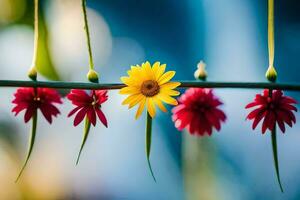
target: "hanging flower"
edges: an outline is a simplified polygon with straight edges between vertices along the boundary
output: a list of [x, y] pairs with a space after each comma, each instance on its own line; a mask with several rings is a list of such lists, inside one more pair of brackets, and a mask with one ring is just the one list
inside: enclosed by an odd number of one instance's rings
[[246, 109], [256, 107], [253, 111], [248, 114], [247, 119], [253, 120], [252, 128], [255, 129], [260, 121], [263, 119], [262, 131], [263, 135], [267, 129], [272, 131], [277, 123], [279, 127], [284, 134], [285, 131], [285, 123], [292, 127], [293, 123], [296, 123], [296, 119], [294, 113], [291, 111], [297, 111], [296, 107], [292, 105], [298, 103], [292, 97], [284, 96], [282, 90], [272, 90], [272, 97], [269, 96], [269, 90], [265, 89], [262, 94], [257, 94], [253, 102], [249, 103], [246, 107]]
[[226, 116], [223, 111], [218, 108], [219, 106], [223, 104], [218, 98], [214, 96], [212, 89], [200, 88], [189, 88], [179, 99], [179, 103], [172, 111], [173, 115], [172, 118], [175, 124], [175, 127], [180, 131], [186, 128], [191, 134], [199, 136], [204, 136], [205, 134], [212, 135], [213, 126], [218, 132], [221, 128], [221, 122], [225, 122]]
[[68, 115], [68, 118], [76, 113], [77, 113], [75, 118], [74, 121], [74, 126], [76, 126], [87, 116], [88, 119], [95, 127], [96, 123], [96, 114], [102, 123], [102, 124], [107, 127], [108, 126], [106, 117], [105, 116], [101, 109], [101, 105], [108, 99], [107, 90], [93, 90], [88, 94], [86, 91], [78, 89], [73, 89], [67, 96], [67, 97], [72, 103], [72, 104], [76, 106]]
[[177, 105], [177, 100], [170, 96], [178, 96], [180, 93], [177, 91], [173, 90], [181, 84], [178, 82], [168, 82], [175, 76], [175, 71], [171, 71], [165, 72], [166, 64], [161, 65], [158, 61], [153, 66], [148, 62], [142, 64], [142, 66], [132, 66], [128, 73], [129, 77], [121, 77], [121, 81], [127, 86], [120, 90], [120, 94], [130, 95], [121, 103], [124, 105], [128, 104], [130, 109], [131, 108], [139, 103], [138, 109], [136, 115], [136, 119], [141, 115], [143, 111], [145, 106], [152, 119], [156, 113], [155, 105], [157, 105], [163, 112], [167, 111], [165, 107], [162, 102], [172, 105]]
[[27, 110], [25, 111], [24, 120], [26, 124], [33, 116], [36, 113], [37, 109], [41, 109], [40, 110], [46, 119], [51, 125], [52, 121], [52, 116], [56, 116], [60, 113], [58, 109], [53, 105], [55, 103], [62, 104], [61, 97], [57, 91], [53, 89], [45, 88], [18, 88], [15, 94], [14, 93], [15, 99], [11, 102], [17, 105], [11, 110], [16, 114], [14, 115], [18, 115], [22, 110]]

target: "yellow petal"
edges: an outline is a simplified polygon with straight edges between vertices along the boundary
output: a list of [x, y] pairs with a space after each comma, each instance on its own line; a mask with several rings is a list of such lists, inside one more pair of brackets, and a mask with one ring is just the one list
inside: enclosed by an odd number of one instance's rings
[[128, 77], [123, 76], [123, 77], [120, 78], [120, 79], [124, 84], [129, 85], [133, 85], [134, 81], [133, 83], [132, 80]]
[[160, 77], [158, 81], [159, 85], [161, 85], [168, 82], [169, 81], [173, 78], [176, 72], [174, 71], [169, 71], [167, 72]]
[[155, 106], [153, 100], [153, 98], [148, 98], [147, 101], [148, 99], [147, 103], [147, 107], [149, 115], [150, 113], [151, 118], [154, 118], [155, 116]]
[[174, 89], [178, 87], [181, 83], [179, 82], [168, 82], [160, 86], [161, 89]]
[[120, 89], [119, 94], [123, 94], [125, 95], [132, 94], [136, 94], [141, 92], [135, 87], [129, 86], [131, 87], [125, 87]]
[[176, 96], [180, 95], [180, 92], [175, 90], [165, 89], [161, 89], [160, 92], [170, 96]]
[[141, 69], [140, 67], [135, 66], [131, 66], [131, 70], [127, 71], [127, 72], [129, 76], [133, 76], [137, 74], [138, 74]]
[[162, 64], [164, 65], [159, 66], [158, 70], [156, 71], [155, 78], [156, 80], [160, 80], [159, 79], [163, 74], [165, 72], [166, 64]]
[[160, 99], [156, 96], [154, 97], [153, 98], [154, 103], [161, 109], [159, 110], [162, 110], [163, 112], [167, 112], [167, 110], [163, 104], [162, 103]]
[[[159, 67], [160, 67], [160, 62], [156, 62], [153, 64], [152, 71], [153, 71], [154, 76], [156, 76], [157, 71], [159, 70]], [[154, 78], [156, 78], [154, 77]], [[155, 79], [155, 80], [157, 80]]]
[[178, 104], [177, 100], [163, 93], [159, 93], [157, 96], [160, 100], [168, 104], [172, 105], [176, 105]]
[[151, 80], [155, 79], [154, 78], [154, 76], [151, 66], [151, 65], [148, 61], [144, 63], [143, 66], [144, 74], [146, 78], [146, 79]]
[[131, 95], [126, 98], [122, 103], [122, 105], [124, 105], [132, 103], [134, 100], [135, 102], [136, 97], [137, 99], [139, 95], [142, 95], [140, 94], [134, 94], [136, 95]]
[[135, 76], [131, 77], [121, 77], [121, 81], [128, 86], [140, 87], [138, 86], [140, 86], [142, 81], [140, 77], [138, 76]]
[[146, 97], [142, 97], [144, 98], [140, 101], [139, 106], [137, 110], [135, 118], [138, 119], [141, 115], [144, 109], [146, 101]]
[[138, 95], [131, 100], [129, 104], [129, 110], [131, 108], [140, 102], [144, 97], [142, 94], [140, 94]]

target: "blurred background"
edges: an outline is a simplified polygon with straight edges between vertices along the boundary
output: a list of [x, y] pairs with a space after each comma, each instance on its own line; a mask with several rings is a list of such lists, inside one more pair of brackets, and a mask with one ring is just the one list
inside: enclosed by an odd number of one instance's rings
[[[109, 121], [108, 130], [101, 125], [91, 129], [91, 133], [84, 150], [79, 165], [75, 167], [75, 161], [81, 141], [83, 126], [72, 127], [72, 119], [66, 117], [72, 106], [66, 99], [60, 109], [62, 113], [51, 126], [41, 117], [39, 121], [35, 148], [30, 161], [20, 181], [16, 185], [14, 182], [25, 157], [30, 124], [24, 124], [22, 116], [14, 117], [11, 111], [14, 88], [1, 88], [0, 115], [0, 199], [112, 199], [145, 200], [160, 199], [173, 200], [190, 199], [205, 200], [300, 199], [300, 156], [300, 127], [297, 123], [293, 129], [288, 128], [287, 133], [278, 137], [279, 159], [285, 193], [281, 195], [275, 176], [270, 138], [269, 134], [261, 135], [259, 129], [251, 131], [251, 122], [244, 120], [248, 112], [243, 108], [260, 90], [218, 89], [214, 92], [222, 99], [228, 119], [219, 133], [214, 133], [212, 137], [198, 138], [190, 136], [187, 132], [180, 133], [175, 129], [171, 119], [171, 111], [166, 114], [159, 113], [154, 123], [151, 161], [157, 180], [155, 184], [148, 170], [144, 150], [144, 133], [145, 119], [134, 120], [135, 109], [128, 110], [120, 104], [124, 98], [115, 91], [109, 91], [110, 100], [103, 105], [103, 109]], [[267, 0], [187, 0], [183, 1], [163, 0], [88, 0], [87, 4], [93, 51], [96, 67], [102, 82], [119, 82], [119, 77], [125, 74], [131, 65], [139, 64], [147, 60], [167, 63], [168, 69], [177, 70], [176, 80], [193, 80], [193, 74], [199, 61], [203, 59], [207, 63], [208, 81], [265, 81], [264, 74], [268, 66], [267, 35]], [[80, 0], [42, 0], [40, 9], [41, 29], [39, 66], [40, 80], [86, 81], [88, 58]], [[27, 80], [27, 71], [31, 64], [33, 48], [33, 0], [0, 0], [0, 79]], [[300, 4], [298, 0], [276, 1], [275, 17], [276, 25], [276, 50], [275, 63], [279, 76], [278, 82], [299, 83], [300, 21]], [[299, 93], [287, 93], [300, 101]]]

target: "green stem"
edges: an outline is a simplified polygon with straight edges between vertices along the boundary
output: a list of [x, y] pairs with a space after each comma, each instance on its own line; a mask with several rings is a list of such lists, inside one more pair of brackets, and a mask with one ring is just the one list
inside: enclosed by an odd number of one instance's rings
[[86, 35], [88, 51], [89, 55], [89, 67], [90, 69], [94, 69], [94, 65], [92, 52], [91, 43], [89, 28], [87, 15], [86, 6], [86, 0], [82, 0], [81, 3], [82, 1], [82, 9], [84, 17], [84, 27]]
[[38, 49], [39, 33], [39, 15], [38, 17], [39, 13], [39, 0], [34, 0], [34, 49], [33, 53], [32, 68], [36, 68], [37, 60]]
[[156, 180], [151, 166], [150, 159], [151, 146], [152, 134], [152, 119], [148, 112], [147, 111], [146, 127], [146, 136], [145, 140], [146, 146], [146, 154], [148, 166], [151, 174], [155, 182], [156, 182]]
[[31, 133], [29, 141], [29, 146], [27, 156], [23, 166], [15, 182], [17, 182], [21, 176], [25, 168], [26, 167], [32, 152], [35, 141], [36, 132], [37, 122], [37, 111], [33, 116], [32, 120], [32, 124]]
[[274, 0], [268, 0], [268, 41], [269, 59], [269, 66], [273, 66], [274, 64], [274, 53], [275, 49], [274, 34]]
[[[278, 154], [277, 147], [277, 137], [276, 139], [277, 135], [276, 135], [277, 133], [276, 128], [276, 124], [275, 122], [273, 130], [271, 131], [271, 135], [272, 147], [274, 163], [276, 174], [277, 180], [281, 191], [283, 194], [283, 188], [281, 182], [279, 170]], [[269, 97], [272, 98], [272, 93], [273, 95], [271, 88], [269, 91]]]
[[277, 180], [281, 191], [283, 194], [283, 188], [281, 182], [279, 168], [278, 154], [277, 150], [277, 146], [276, 131], [276, 126], [275, 124], [273, 131], [271, 133], [272, 146], [273, 152], [274, 164], [276, 172]]
[[[58, 82], [42, 81], [29, 81], [7, 80], [0, 80], [0, 87], [42, 87], [46, 88], [69, 89], [102, 89], [115, 90], [120, 89], [126, 86], [126, 85], [119, 83], [112, 83], [98, 84], [94, 83], [72, 82], [62, 82], [56, 81]], [[185, 81], [178, 81], [182, 83], [178, 88], [188, 88], [192, 87], [201, 88], [230, 88], [253, 89], [275, 89], [295, 91], [300, 91], [300, 84], [286, 84], [284, 83], [280, 84], [276, 83], [258, 82], [207, 82]]]
[[85, 121], [84, 133], [83, 137], [82, 142], [78, 156], [76, 161], [76, 165], [78, 165], [81, 154], [84, 146], [88, 137], [91, 124], [86, 116]]

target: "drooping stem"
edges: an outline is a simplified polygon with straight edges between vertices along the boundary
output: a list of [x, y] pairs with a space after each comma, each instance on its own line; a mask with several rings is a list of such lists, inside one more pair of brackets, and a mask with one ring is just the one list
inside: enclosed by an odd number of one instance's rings
[[35, 112], [32, 119], [32, 124], [30, 137], [29, 142], [28, 152], [26, 158], [26, 159], [20, 172], [15, 182], [17, 182], [21, 176], [25, 168], [26, 167], [32, 152], [34, 146], [36, 134], [37, 120], [37, 112]]
[[271, 133], [272, 147], [273, 151], [273, 155], [274, 163], [276, 174], [277, 180], [281, 191], [283, 194], [283, 189], [280, 177], [279, 166], [278, 156], [277, 145], [276, 130], [276, 126], [275, 124], [273, 131]]
[[[277, 180], [281, 191], [283, 194], [283, 188], [281, 182], [279, 168], [278, 156], [277, 145], [277, 138], [276, 133], [277, 135], [276, 127], [276, 123], [275, 123], [272, 131], [271, 132], [272, 149], [273, 153], [274, 164]], [[271, 88], [269, 91], [269, 97], [272, 98], [273, 93]]]
[[80, 149], [78, 155], [76, 162], [76, 165], [78, 165], [81, 154], [87, 139], [89, 134], [91, 124], [88, 118], [86, 116], [85, 120], [85, 124], [83, 137]]
[[275, 49], [274, 38], [274, 0], [268, 0], [268, 41], [269, 59], [269, 66], [273, 66], [274, 64], [274, 53]]
[[91, 43], [89, 28], [87, 15], [86, 6], [86, 0], [81, 0], [82, 2], [82, 9], [84, 17], [84, 27], [86, 35], [87, 44], [89, 56], [89, 67], [92, 71], [94, 69], [94, 65], [92, 52]]
[[156, 180], [151, 166], [150, 159], [151, 146], [152, 140], [152, 119], [148, 112], [147, 111], [146, 128], [146, 138], [145, 136], [146, 149], [145, 147], [146, 153], [147, 161], [150, 172], [155, 182], [156, 182]]

